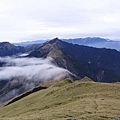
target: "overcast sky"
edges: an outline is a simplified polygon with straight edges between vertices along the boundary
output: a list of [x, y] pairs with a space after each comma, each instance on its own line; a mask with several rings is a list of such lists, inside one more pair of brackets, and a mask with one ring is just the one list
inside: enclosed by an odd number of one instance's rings
[[50, 39], [55, 37], [64, 38], [68, 38], [89, 37], [87, 36], [94, 37], [102, 37], [111, 39], [116, 40], [120, 40], [120, 0], [0, 0], [0, 42], [5, 41], [13, 42], [37, 40], [42, 39]]

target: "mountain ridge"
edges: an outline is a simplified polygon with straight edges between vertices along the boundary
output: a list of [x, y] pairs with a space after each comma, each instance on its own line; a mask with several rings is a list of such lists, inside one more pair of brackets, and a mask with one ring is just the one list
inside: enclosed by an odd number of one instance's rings
[[[99, 48], [104, 48], [115, 49], [119, 51], [120, 51], [120, 41], [116, 41], [104, 38], [96, 37], [87, 37], [85, 38], [75, 38], [65, 39], [61, 39], [61, 40], [69, 43], [81, 45], [94, 47]], [[30, 41], [21, 43], [13, 43], [16, 45], [27, 47], [25, 46], [31, 46], [33, 44], [41, 44], [47, 41], [50, 41], [48, 40], [39, 40], [35, 41], [31, 41], [33, 42]]]
[[[59, 67], [62, 67], [67, 69], [73, 73], [81, 77], [87, 76], [96, 81], [104, 81], [106, 79], [111, 79], [111, 80], [107, 80], [110, 82], [114, 78], [118, 80], [118, 81], [120, 80], [118, 76], [119, 76], [119, 66], [120, 53], [116, 50], [106, 49], [102, 49], [90, 47], [85, 46], [81, 45], [74, 45], [70, 43], [67, 43], [58, 39], [59, 38], [55, 38], [55, 39], [45, 43], [36, 50], [32, 52], [27, 56], [32, 57], [45, 57], [43, 58], [49, 57], [53, 57]], [[111, 64], [113, 64], [114, 60], [118, 65], [118, 66], [115, 67], [113, 71], [112, 67], [113, 68]], [[108, 65], [107, 65], [105, 65], [109, 60], [110, 62]], [[109, 74], [111, 74], [111, 72], [113, 76], [109, 77]], [[112, 55], [112, 59], [111, 61], [110, 60], [110, 59]], [[108, 78], [104, 78], [104, 77], [108, 76]], [[103, 78], [101, 76], [102, 76], [103, 73]], [[97, 57], [98, 59], [98, 60], [96, 59]], [[117, 56], [117, 61], [116, 59]], [[115, 52], [115, 56], [114, 54]], [[114, 59], [113, 57], [114, 55]]]

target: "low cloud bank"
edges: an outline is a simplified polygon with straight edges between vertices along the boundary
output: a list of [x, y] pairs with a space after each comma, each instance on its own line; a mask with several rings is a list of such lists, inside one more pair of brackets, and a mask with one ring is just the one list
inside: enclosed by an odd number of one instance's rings
[[0, 103], [3, 102], [4, 102], [24, 92], [33, 88], [41, 83], [41, 82], [49, 80], [60, 80], [74, 75], [67, 70], [62, 68], [60, 68], [58, 67], [53, 64], [54, 63], [54, 59], [49, 57], [49, 58], [44, 59], [40, 58], [20, 58], [10, 57], [6, 57], [4, 58], [0, 58], [0, 62], [5, 62], [5, 64], [1, 67], [0, 68], [0, 80], [8, 80], [8, 82], [0, 92]]
[[2, 62], [5, 62], [6, 64], [2, 67], [0, 69], [0, 81], [1, 79], [3, 80], [10, 79], [14, 77], [18, 77], [23, 76], [27, 78], [27, 80], [33, 79], [36, 80], [40, 80], [45, 81], [53, 78], [54, 79], [60, 79], [64, 75], [66, 75], [62, 73], [70, 73], [69, 71], [62, 68], [60, 68], [56, 66], [51, 62], [55, 61], [51, 58], [41, 59], [43, 58], [15, 58], [8, 57], [4, 58], [0, 58], [1, 63]]

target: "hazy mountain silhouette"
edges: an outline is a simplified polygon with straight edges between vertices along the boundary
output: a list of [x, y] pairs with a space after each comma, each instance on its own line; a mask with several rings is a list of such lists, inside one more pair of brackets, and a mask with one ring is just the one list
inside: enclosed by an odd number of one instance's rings
[[[119, 51], [120, 51], [120, 41], [115, 41], [111, 40], [98, 37], [88, 37], [84, 38], [80, 38], [68, 39], [63, 39], [61, 40], [69, 43], [81, 45], [90, 46], [98, 48], [106, 48], [115, 49]], [[31, 41], [18, 43], [15, 43], [15, 45], [24, 46], [24, 47], [29, 46], [35, 44], [41, 44], [47, 41], [48, 40], [39, 40], [35, 41]]]
[[95, 47], [98, 48], [106, 48], [115, 49], [119, 51], [120, 51], [120, 41], [115, 41], [107, 39], [96, 37], [91, 37], [93, 38], [90, 37], [86, 37], [88, 38], [83, 38], [69, 39], [64, 39], [63, 41], [70, 43], [82, 45]]
[[9, 56], [16, 55], [16, 54], [25, 52], [25, 48], [24, 47], [16, 46], [8, 42], [1, 42], [0, 45], [0, 55], [1, 57], [5, 56]]

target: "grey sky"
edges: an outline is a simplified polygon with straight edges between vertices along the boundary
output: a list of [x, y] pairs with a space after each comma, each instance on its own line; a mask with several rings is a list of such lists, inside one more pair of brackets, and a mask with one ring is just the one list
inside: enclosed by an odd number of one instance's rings
[[119, 35], [120, 29], [120, 0], [0, 0], [0, 42], [3, 41], [17, 42], [20, 41], [27, 41], [41, 39], [50, 39], [55, 37], [64, 38], [89, 37], [87, 36], [96, 37], [102, 37], [112, 39], [116, 39], [120, 40], [120, 33]]

